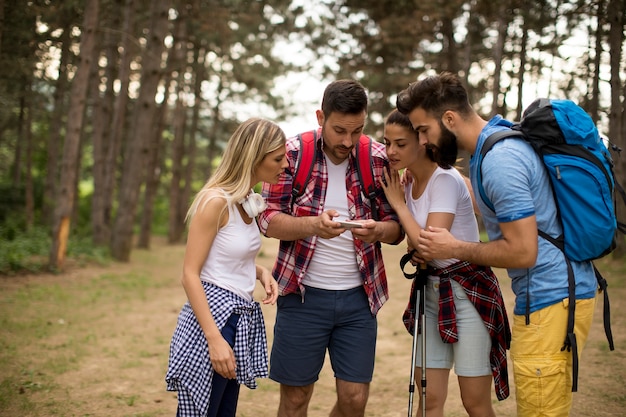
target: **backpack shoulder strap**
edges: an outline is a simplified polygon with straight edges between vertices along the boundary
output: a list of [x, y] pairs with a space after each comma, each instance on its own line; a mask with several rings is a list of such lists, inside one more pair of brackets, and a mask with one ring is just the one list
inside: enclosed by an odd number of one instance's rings
[[478, 161], [477, 176], [478, 191], [483, 202], [493, 211], [494, 209], [493, 205], [486, 195], [482, 186], [482, 162], [486, 154], [492, 148], [494, 144], [503, 139], [510, 137], [523, 137], [523, 134], [519, 131], [511, 129], [504, 129], [496, 132], [487, 137], [480, 151], [480, 157]]
[[490, 135], [485, 141], [481, 149], [481, 155], [484, 159], [485, 154], [492, 148], [495, 143], [505, 138], [515, 136], [519, 137], [523, 137], [523, 134], [519, 131], [511, 129], [507, 129], [505, 130], [500, 130]]
[[375, 188], [373, 170], [371, 159], [371, 155], [372, 139], [365, 135], [361, 135], [356, 151], [357, 167], [360, 182], [365, 194], [369, 197], [375, 193]]
[[376, 205], [375, 203], [376, 193], [371, 155], [372, 139], [366, 135], [361, 135], [359, 141], [356, 151], [357, 169], [359, 179], [364, 195], [370, 200], [373, 220], [378, 220], [378, 215]]
[[297, 136], [300, 142], [300, 149], [294, 172], [292, 184], [292, 205], [295, 198], [303, 194], [312, 172], [317, 150], [316, 144], [317, 140], [317, 131], [313, 130], [299, 134]]
[[[292, 184], [292, 195], [291, 202], [292, 206], [295, 199], [303, 194], [306, 186], [310, 178], [316, 158], [317, 148], [318, 131], [314, 130], [298, 134], [297, 138], [300, 142], [300, 150], [297, 162], [295, 167]], [[371, 203], [372, 211], [372, 217], [377, 221], [377, 212], [375, 204], [376, 190], [374, 179], [373, 168], [371, 160], [371, 155], [372, 139], [365, 135], [361, 135], [356, 151], [357, 173], [364, 193]]]

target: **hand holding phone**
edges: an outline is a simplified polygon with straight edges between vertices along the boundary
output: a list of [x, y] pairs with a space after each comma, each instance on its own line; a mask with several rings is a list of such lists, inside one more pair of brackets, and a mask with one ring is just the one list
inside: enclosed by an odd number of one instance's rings
[[352, 221], [345, 220], [343, 221], [338, 221], [341, 226], [342, 227], [347, 229], [354, 228], [362, 228], [363, 226], [361, 223]]

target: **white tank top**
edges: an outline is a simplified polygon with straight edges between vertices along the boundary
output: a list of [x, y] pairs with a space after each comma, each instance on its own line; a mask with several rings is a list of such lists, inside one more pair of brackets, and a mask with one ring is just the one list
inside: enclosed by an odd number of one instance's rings
[[250, 224], [246, 224], [235, 206], [229, 205], [229, 216], [228, 223], [218, 231], [211, 248], [200, 273], [200, 279], [230, 291], [251, 302], [256, 283], [256, 267], [255, 262], [256, 256], [261, 246], [261, 239], [257, 223], [253, 220]]
[[[417, 199], [412, 199], [411, 186], [405, 187], [405, 195], [408, 208], [416, 221], [422, 228], [425, 226], [429, 213], [454, 213], [454, 219], [449, 232], [459, 240], [474, 242], [479, 241], [479, 232], [470, 194], [462, 176], [455, 168], [447, 169], [437, 167], [429, 180], [423, 194]], [[438, 268], [444, 268], [458, 261], [457, 259], [433, 259], [430, 264]]]
[[[344, 290], [358, 287], [363, 284], [356, 260], [353, 234], [347, 230], [336, 238], [328, 239], [318, 238], [311, 261], [303, 278], [302, 283], [311, 287], [332, 290]], [[348, 219], [348, 201], [346, 187], [346, 171], [348, 167], [348, 159], [337, 166], [326, 157], [326, 162], [328, 173], [328, 180], [324, 204], [324, 210], [334, 209], [338, 211], [340, 215], [337, 219]]]

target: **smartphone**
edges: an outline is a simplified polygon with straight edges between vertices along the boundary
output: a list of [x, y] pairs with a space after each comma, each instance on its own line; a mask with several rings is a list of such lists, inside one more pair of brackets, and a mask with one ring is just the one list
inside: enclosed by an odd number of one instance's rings
[[352, 221], [346, 221], [338, 221], [343, 228], [362, 228], [363, 226], [361, 223]]

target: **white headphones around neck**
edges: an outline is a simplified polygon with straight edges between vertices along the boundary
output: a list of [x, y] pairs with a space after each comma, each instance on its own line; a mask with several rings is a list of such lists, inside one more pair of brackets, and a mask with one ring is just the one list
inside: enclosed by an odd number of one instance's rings
[[263, 197], [259, 194], [251, 190], [249, 194], [243, 199], [239, 201], [247, 215], [252, 218], [255, 217], [266, 209], [267, 205]]

